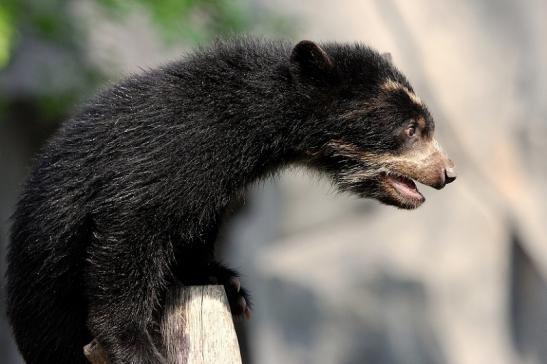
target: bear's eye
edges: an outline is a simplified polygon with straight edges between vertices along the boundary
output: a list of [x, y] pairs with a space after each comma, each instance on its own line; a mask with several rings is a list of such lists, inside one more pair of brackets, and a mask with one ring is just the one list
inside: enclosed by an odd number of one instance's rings
[[413, 125], [410, 125], [405, 131], [406, 135], [409, 137], [413, 137], [415, 135], [416, 131], [416, 127], [413, 123]]

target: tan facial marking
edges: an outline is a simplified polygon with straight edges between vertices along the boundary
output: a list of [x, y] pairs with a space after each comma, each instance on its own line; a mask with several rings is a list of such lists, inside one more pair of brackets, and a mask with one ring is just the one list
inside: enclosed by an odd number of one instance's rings
[[333, 148], [337, 153], [351, 158], [360, 159], [366, 162], [375, 162], [380, 161], [385, 163], [400, 162], [408, 162], [419, 163], [431, 157], [432, 155], [439, 154], [443, 155], [444, 153], [441, 148], [436, 139], [433, 138], [429, 141], [423, 143], [421, 148], [414, 148], [409, 152], [401, 155], [381, 154], [372, 153], [360, 150], [360, 149], [352, 144], [337, 140], [332, 141], [327, 144], [327, 146]]
[[420, 116], [421, 117], [418, 117], [416, 121], [421, 130], [425, 129], [426, 125], [426, 122], [424, 118]]
[[345, 177], [354, 181], [363, 178], [371, 178], [381, 173], [394, 173], [406, 176], [425, 184], [434, 186], [439, 185], [442, 181], [442, 166], [446, 164], [447, 158], [435, 138], [432, 139], [422, 142], [408, 152], [398, 155], [386, 154], [379, 154], [363, 151], [351, 144], [346, 143], [342, 141], [332, 141], [327, 146], [331, 148], [339, 155], [359, 160], [367, 164], [368, 169], [356, 171]]
[[420, 98], [403, 85], [391, 79], [389, 79], [382, 85], [382, 89], [386, 91], [391, 91], [402, 90], [407, 93], [407, 94], [412, 101], [418, 105], [422, 105], [422, 102]]
[[404, 175], [427, 185], [435, 186], [441, 184], [443, 180], [442, 167], [446, 158], [439, 145], [435, 139], [423, 142], [410, 150], [410, 151], [400, 155], [377, 155], [371, 154], [363, 156], [367, 161], [383, 165], [387, 170]]

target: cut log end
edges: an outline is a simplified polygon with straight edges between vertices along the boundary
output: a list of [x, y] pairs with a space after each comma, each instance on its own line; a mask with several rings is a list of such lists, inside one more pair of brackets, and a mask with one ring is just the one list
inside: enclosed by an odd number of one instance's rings
[[[192, 286], [177, 288], [168, 294], [160, 329], [163, 350], [169, 364], [203, 364], [214, 363], [241, 364], [241, 358], [237, 339], [229, 306], [223, 286]], [[91, 364], [108, 364], [106, 354], [98, 341], [94, 340], [83, 348], [84, 353]]]

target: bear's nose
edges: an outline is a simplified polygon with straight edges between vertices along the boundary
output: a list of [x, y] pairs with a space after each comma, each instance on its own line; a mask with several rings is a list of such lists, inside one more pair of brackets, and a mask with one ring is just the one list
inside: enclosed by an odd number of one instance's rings
[[445, 184], [447, 184], [452, 182], [456, 179], [457, 175], [454, 166], [450, 166], [445, 168]]

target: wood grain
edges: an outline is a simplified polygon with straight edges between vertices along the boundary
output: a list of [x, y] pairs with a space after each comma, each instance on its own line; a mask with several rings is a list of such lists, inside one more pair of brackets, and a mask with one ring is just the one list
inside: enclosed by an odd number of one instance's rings
[[[241, 364], [241, 358], [237, 339], [229, 306], [223, 286], [193, 286], [178, 288], [168, 294], [164, 313], [160, 327], [164, 353], [168, 364], [210, 364], [214, 363], [233, 364]], [[108, 364], [105, 354], [98, 341], [94, 340], [84, 347], [84, 352], [89, 361], [93, 364]]]

